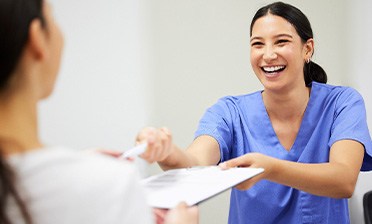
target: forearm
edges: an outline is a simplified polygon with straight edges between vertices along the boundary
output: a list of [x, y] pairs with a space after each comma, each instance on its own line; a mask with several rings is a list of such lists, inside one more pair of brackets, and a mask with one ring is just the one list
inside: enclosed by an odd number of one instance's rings
[[341, 140], [334, 143], [330, 150], [329, 162], [319, 163], [305, 163], [288, 161], [272, 157], [259, 153], [248, 153], [242, 156], [232, 159], [221, 164], [222, 168], [241, 167], [261, 167], [266, 170], [261, 174], [251, 180], [239, 184], [238, 189], [245, 190], [261, 179], [264, 179], [301, 190], [316, 195], [337, 198], [347, 198], [352, 196], [363, 160], [364, 152], [364, 146], [358, 142], [351, 140]]
[[216, 165], [220, 159], [220, 154], [218, 142], [214, 138], [210, 136], [200, 136], [195, 139], [191, 145], [185, 150], [181, 149], [177, 145], [172, 144], [171, 154], [163, 160], [159, 162], [160, 167], [164, 170], [179, 168], [198, 166]]
[[355, 169], [351, 169], [349, 166], [339, 163], [330, 163], [310, 164], [291, 162], [290, 161], [276, 160], [271, 173], [267, 178], [268, 180], [292, 187], [316, 195], [337, 198], [347, 198], [351, 197], [354, 191], [358, 173]]
[[172, 147], [173, 147], [172, 152], [168, 157], [163, 160], [158, 162], [159, 166], [164, 170], [189, 167], [196, 166], [200, 165], [195, 157], [189, 153], [188, 154], [186, 150], [180, 148], [177, 146], [173, 144]]

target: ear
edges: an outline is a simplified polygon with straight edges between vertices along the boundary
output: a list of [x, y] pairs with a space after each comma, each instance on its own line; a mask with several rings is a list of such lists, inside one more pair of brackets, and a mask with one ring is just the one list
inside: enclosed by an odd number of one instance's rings
[[308, 39], [304, 45], [304, 57], [305, 61], [309, 59], [310, 60], [313, 54], [314, 50], [314, 41], [311, 37], [310, 39]]
[[31, 23], [29, 27], [29, 36], [28, 45], [27, 47], [30, 53], [34, 59], [38, 60], [42, 60], [46, 58], [48, 54], [48, 48], [46, 42], [47, 44], [46, 38], [47, 40], [46, 30], [43, 26], [40, 20], [41, 19], [34, 19]]

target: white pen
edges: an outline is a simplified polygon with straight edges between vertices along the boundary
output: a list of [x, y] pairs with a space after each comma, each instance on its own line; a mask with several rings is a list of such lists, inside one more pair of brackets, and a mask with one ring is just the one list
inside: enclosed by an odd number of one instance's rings
[[143, 143], [143, 144], [138, 145], [128, 150], [127, 150], [123, 153], [122, 154], [119, 158], [128, 158], [132, 157], [137, 156], [145, 152], [147, 147], [147, 143]]

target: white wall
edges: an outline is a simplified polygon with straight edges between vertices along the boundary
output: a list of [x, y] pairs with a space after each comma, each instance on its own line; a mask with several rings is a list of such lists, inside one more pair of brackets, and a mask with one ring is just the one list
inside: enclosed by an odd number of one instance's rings
[[[347, 30], [346, 34], [348, 38], [347, 54], [342, 54], [348, 58], [349, 63], [347, 82], [351, 84], [360, 91], [364, 98], [367, 110], [367, 117], [370, 130], [372, 130], [372, 91], [371, 87], [372, 79], [372, 66], [371, 62], [372, 56], [372, 30], [368, 27], [372, 27], [372, 17], [370, 10], [372, 7], [372, 1], [368, 0], [360, 0], [356, 2], [352, 1], [348, 1], [349, 15], [349, 19], [347, 24]], [[353, 196], [349, 201], [351, 214], [351, 222], [357, 224], [364, 223], [362, 203], [364, 193], [372, 190], [372, 172], [361, 173], [359, 177], [355, 192]]]
[[61, 1], [51, 0], [54, 14], [64, 34], [65, 40], [65, 48], [59, 77], [55, 91], [52, 96], [40, 105], [40, 126], [42, 138], [49, 144], [67, 145], [79, 149], [93, 147], [101, 147], [119, 149], [126, 149], [133, 146], [135, 134], [147, 122], [146, 103], [144, 91], [146, 88], [140, 62], [141, 40], [140, 29], [140, 8], [137, 0], [113, 0], [99, 1], [81, 0], [77, 1], [71, 0], [65, 0]]

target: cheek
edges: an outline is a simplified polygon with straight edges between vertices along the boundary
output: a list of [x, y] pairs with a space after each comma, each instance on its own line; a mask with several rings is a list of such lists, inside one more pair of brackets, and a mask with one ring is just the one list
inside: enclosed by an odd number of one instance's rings
[[256, 50], [257, 51], [251, 51], [250, 56], [250, 61], [252, 69], [257, 78], [261, 79], [260, 78], [260, 73], [261, 69], [259, 65], [260, 61], [262, 57], [261, 55], [260, 57], [260, 53]]
[[64, 45], [64, 41], [62, 33], [57, 25], [54, 27], [53, 38], [53, 44], [52, 42], [53, 48], [53, 52], [54, 68], [56, 71], [54, 72], [58, 72], [62, 54]]
[[278, 54], [279, 54], [283, 57], [288, 61], [293, 61], [298, 58], [301, 57], [301, 52], [298, 51], [298, 49], [291, 47], [287, 46], [289, 47], [285, 47], [278, 49]]
[[250, 61], [253, 68], [256, 68], [254, 67], [258, 66], [259, 58], [260, 58], [259, 53], [257, 50], [251, 50], [250, 55]]

